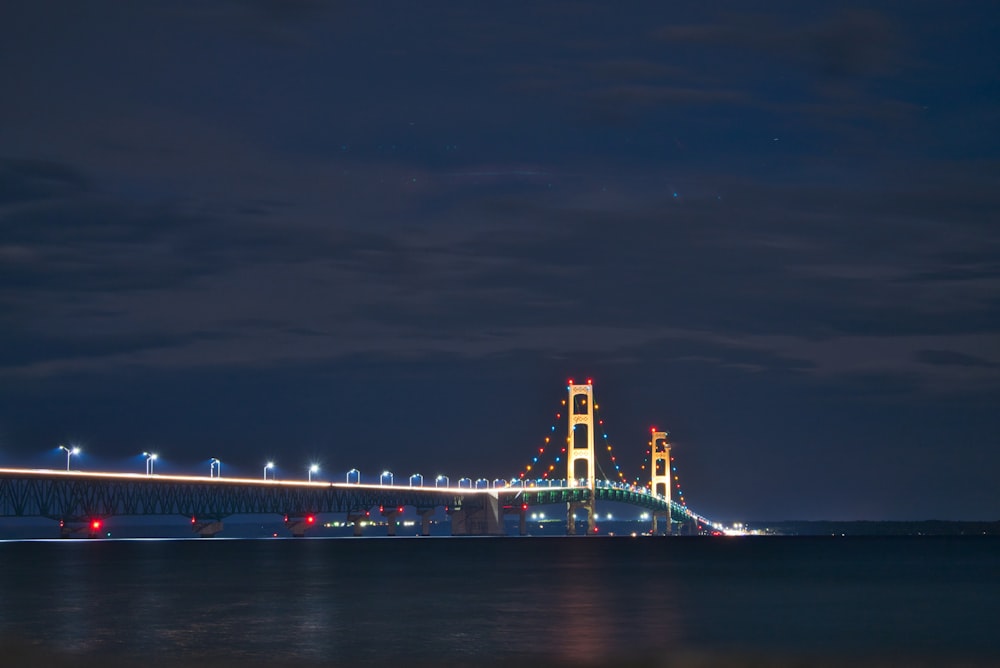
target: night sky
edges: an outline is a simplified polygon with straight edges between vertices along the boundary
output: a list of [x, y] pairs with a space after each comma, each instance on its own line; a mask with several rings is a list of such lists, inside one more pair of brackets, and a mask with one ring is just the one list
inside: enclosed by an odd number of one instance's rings
[[609, 440], [627, 477], [638, 477], [650, 426], [669, 430], [688, 505], [717, 519], [1000, 519], [1000, 6], [990, 2], [503, 2], [325, 2], [304, 0], [91, 2], [37, 0], [0, 7], [0, 466], [64, 467], [60, 442], [83, 446], [75, 468], [144, 471], [140, 451], [158, 451], [157, 473], [208, 473], [208, 458], [222, 458], [226, 475], [257, 476], [272, 456], [280, 478], [304, 478], [312, 460], [337, 481], [345, 471], [508, 478], [522, 470], [554, 425], [568, 378], [592, 379]]

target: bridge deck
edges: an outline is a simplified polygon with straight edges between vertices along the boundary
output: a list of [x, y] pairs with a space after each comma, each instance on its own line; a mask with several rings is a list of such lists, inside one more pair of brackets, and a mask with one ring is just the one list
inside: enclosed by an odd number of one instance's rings
[[[276, 514], [299, 516], [327, 513], [356, 513], [378, 508], [412, 507], [422, 511], [444, 506], [448, 510], [483, 508], [492, 496], [506, 509], [584, 501], [592, 492], [586, 487], [506, 487], [473, 489], [466, 487], [425, 487], [294, 481], [284, 481], [186, 476], [20, 469], [0, 469], [0, 517], [44, 517], [59, 520], [77, 520], [99, 517], [165, 515], [220, 519], [236, 514]], [[659, 497], [632, 488], [607, 484], [599, 486], [594, 492], [596, 500], [624, 503], [656, 511], [669, 511], [677, 522], [698, 518], [685, 508]]]

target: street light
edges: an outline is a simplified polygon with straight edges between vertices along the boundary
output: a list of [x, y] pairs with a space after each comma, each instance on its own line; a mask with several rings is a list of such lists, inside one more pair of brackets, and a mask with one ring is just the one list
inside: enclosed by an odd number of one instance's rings
[[313, 473], [317, 473], [319, 471], [319, 467], [317, 464], [313, 464], [309, 467], [308, 472], [308, 481], [311, 482], [312, 475]]
[[360, 472], [357, 468], [353, 468], [347, 472], [346, 477], [346, 484], [350, 484], [350, 481], [353, 474], [356, 478], [356, 484], [360, 484], [361, 482]]
[[263, 471], [263, 477], [266, 482], [267, 479], [267, 471], [274, 468], [274, 463], [269, 461], [265, 465]]
[[153, 462], [158, 458], [158, 454], [147, 452], [142, 453], [146, 458], [146, 475], [153, 475]]
[[418, 487], [423, 487], [423, 483], [424, 479], [423, 475], [418, 473], [414, 473], [416, 474], [411, 475], [409, 479], [409, 483], [412, 488], [416, 482]]
[[217, 458], [213, 457], [210, 461], [210, 478], [216, 477], [221, 478], [221, 461]]
[[66, 470], [69, 471], [70, 469], [70, 459], [72, 455], [76, 455], [80, 453], [80, 448], [76, 446], [70, 448], [63, 445], [61, 445], [58, 447], [67, 453], [67, 463]]
[[450, 483], [449, 477], [445, 475], [438, 475], [435, 480], [435, 487], [438, 487], [440, 482], [443, 480], [444, 482], [444, 486], [447, 487]]
[[392, 471], [384, 470], [380, 476], [380, 485], [383, 485], [384, 480], [385, 476], [389, 478], [389, 486], [393, 486], [393, 475]]

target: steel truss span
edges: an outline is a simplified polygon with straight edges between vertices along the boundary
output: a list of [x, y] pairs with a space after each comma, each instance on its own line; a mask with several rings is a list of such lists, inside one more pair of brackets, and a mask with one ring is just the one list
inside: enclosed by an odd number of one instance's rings
[[255, 483], [248, 481], [228, 481], [151, 477], [123, 478], [81, 474], [77, 476], [27, 472], [0, 471], [0, 517], [43, 517], [59, 520], [100, 517], [165, 515], [220, 519], [237, 514], [280, 514], [292, 516], [363, 511], [377, 506], [390, 507], [410, 506], [423, 508], [462, 506], [463, 497], [443, 490], [417, 488], [353, 486], [331, 484]]
[[218, 519], [241, 514], [272, 514], [302, 516], [324, 513], [359, 513], [375, 508], [413, 507], [421, 511], [441, 507], [451, 510], [484, 508], [492, 495], [506, 509], [586, 501], [593, 493], [597, 501], [616, 501], [654, 510], [669, 511], [676, 521], [691, 520], [690, 511], [663, 498], [626, 488], [600, 487], [593, 491], [582, 487], [542, 488], [456, 489], [326, 483], [267, 482], [235, 479], [208, 479], [186, 476], [154, 476], [5, 469], [0, 471], [0, 517], [42, 517], [58, 520], [75, 520], [121, 516], [181, 516], [205, 519]]

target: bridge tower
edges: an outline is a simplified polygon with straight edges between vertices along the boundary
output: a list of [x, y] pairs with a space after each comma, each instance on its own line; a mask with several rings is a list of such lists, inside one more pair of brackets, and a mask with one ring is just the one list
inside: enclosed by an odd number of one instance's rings
[[574, 512], [579, 508], [587, 512], [588, 534], [595, 532], [595, 507], [596, 483], [593, 384], [589, 378], [585, 384], [575, 384], [572, 379], [567, 384], [568, 396], [567, 412], [568, 416], [567, 456], [567, 482], [572, 486], [585, 486], [591, 491], [588, 499], [581, 502], [571, 502], [567, 504], [567, 533], [571, 535], [575, 534]]
[[670, 535], [672, 527], [670, 504], [672, 481], [672, 470], [670, 454], [670, 445], [667, 439], [667, 432], [657, 430], [654, 426], [651, 430], [650, 450], [651, 466], [651, 490], [653, 494], [662, 496], [666, 498], [668, 506], [666, 511], [653, 511], [652, 516], [652, 533], [657, 533], [657, 517], [665, 515], [666, 533]]

